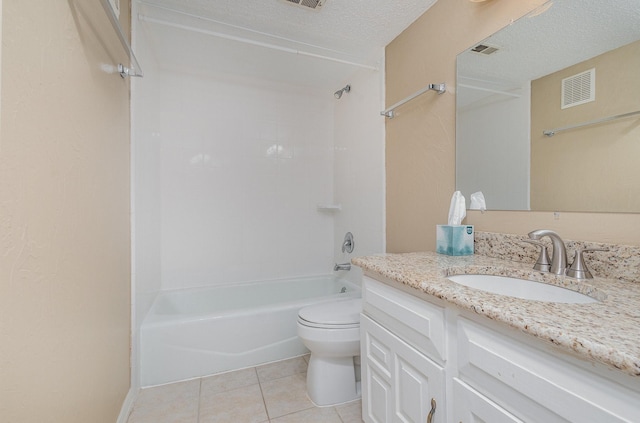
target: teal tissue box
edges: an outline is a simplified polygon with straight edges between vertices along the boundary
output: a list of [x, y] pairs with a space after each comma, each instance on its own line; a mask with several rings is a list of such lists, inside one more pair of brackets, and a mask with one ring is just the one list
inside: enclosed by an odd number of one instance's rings
[[436, 230], [436, 236], [437, 240], [436, 251], [437, 253], [455, 256], [471, 255], [474, 254], [474, 225], [437, 225]]

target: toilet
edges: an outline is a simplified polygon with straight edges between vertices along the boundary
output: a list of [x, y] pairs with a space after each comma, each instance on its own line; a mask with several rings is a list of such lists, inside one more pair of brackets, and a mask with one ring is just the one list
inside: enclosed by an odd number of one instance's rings
[[362, 309], [362, 299], [348, 299], [306, 307], [299, 310], [297, 326], [298, 335], [304, 344], [311, 352], [307, 374], [307, 392], [310, 399], [318, 406], [328, 406], [348, 402], [360, 398], [361, 392], [358, 374], [354, 360], [359, 361], [360, 349], [360, 313]]

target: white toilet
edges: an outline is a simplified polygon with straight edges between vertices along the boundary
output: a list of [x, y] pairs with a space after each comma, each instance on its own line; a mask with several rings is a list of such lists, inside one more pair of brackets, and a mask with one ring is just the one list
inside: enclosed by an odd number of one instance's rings
[[307, 375], [307, 391], [311, 400], [318, 406], [328, 406], [347, 402], [358, 399], [361, 394], [360, 383], [357, 379], [357, 375], [354, 358], [360, 355], [360, 313], [362, 309], [362, 299], [349, 299], [328, 303], [324, 303], [303, 308], [298, 312], [298, 334], [304, 344], [311, 352]]

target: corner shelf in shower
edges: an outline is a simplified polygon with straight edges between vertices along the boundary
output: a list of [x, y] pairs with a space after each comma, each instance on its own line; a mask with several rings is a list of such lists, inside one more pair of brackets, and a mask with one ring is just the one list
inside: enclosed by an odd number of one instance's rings
[[319, 204], [317, 205], [317, 209], [318, 211], [329, 212], [336, 212], [341, 211], [342, 207], [341, 204]]

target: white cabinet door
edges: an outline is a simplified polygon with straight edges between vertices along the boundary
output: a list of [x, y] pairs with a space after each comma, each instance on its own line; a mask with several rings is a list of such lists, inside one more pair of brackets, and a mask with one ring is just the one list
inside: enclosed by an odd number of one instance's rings
[[363, 315], [361, 319], [362, 341], [363, 418], [366, 423], [386, 423], [391, 422], [414, 423], [425, 423], [432, 408], [432, 399], [436, 407], [431, 423], [445, 423], [444, 388], [444, 369], [368, 317]]
[[370, 423], [383, 423], [390, 422], [392, 418], [392, 392], [389, 377], [380, 373], [378, 368], [370, 362], [363, 360], [362, 365], [362, 382], [363, 421]]
[[392, 421], [393, 395], [391, 387], [393, 362], [390, 339], [391, 335], [381, 330], [368, 318], [362, 315], [361, 320], [361, 361], [363, 420], [368, 423], [386, 423]]
[[514, 416], [460, 380], [453, 378], [453, 399], [455, 406], [453, 412], [453, 421], [461, 423], [483, 423], [487, 422], [494, 423], [523, 423], [523, 421]]

